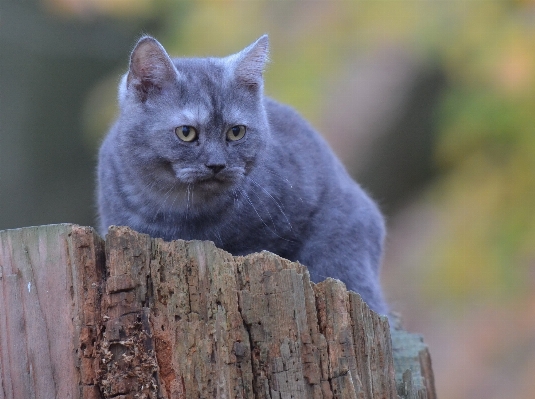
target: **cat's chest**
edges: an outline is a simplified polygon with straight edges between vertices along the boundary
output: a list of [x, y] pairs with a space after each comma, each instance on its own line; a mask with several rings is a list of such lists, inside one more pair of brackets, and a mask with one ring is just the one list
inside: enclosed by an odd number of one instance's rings
[[205, 209], [202, 213], [195, 215], [186, 215], [182, 213], [162, 215], [147, 222], [148, 227], [145, 232], [153, 236], [161, 237], [168, 241], [177, 239], [192, 240], [206, 240], [213, 241], [217, 247], [221, 248], [235, 255], [243, 255], [264, 250], [269, 251], [292, 260], [300, 246], [299, 239], [299, 232], [301, 224], [291, 213], [280, 199], [266, 190], [263, 197], [256, 193], [243, 191], [238, 193], [232, 200], [214, 209]]

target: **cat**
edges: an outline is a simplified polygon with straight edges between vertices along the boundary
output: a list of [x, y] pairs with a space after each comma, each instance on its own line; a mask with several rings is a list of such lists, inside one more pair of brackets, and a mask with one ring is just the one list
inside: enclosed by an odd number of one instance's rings
[[387, 309], [379, 282], [379, 273], [385, 230], [384, 220], [376, 204], [350, 176], [324, 140], [296, 111], [263, 95], [263, 72], [268, 59], [269, 38], [265, 35], [239, 53], [223, 58], [170, 58], [160, 43], [150, 36], [141, 37], [131, 54], [129, 69], [120, 82], [118, 93], [120, 114], [100, 147], [98, 169], [98, 194], [100, 233], [104, 236], [109, 225], [126, 225], [137, 231], [165, 239], [209, 240], [235, 256], [266, 250], [307, 266], [314, 283], [330, 276], [343, 281], [349, 290], [357, 291], [374, 311], [386, 315]]

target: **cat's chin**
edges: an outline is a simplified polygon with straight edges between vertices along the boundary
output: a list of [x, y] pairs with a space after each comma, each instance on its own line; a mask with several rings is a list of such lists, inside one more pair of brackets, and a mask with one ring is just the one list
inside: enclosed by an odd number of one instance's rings
[[211, 179], [207, 179], [199, 181], [194, 185], [196, 191], [199, 191], [203, 193], [217, 195], [227, 191], [233, 184], [232, 181], [226, 180], [222, 180], [213, 178]]
[[186, 183], [181, 182], [179, 191], [182, 193], [184, 203], [189, 203], [191, 209], [189, 210], [203, 208], [207, 206], [209, 207], [223, 198], [230, 197], [238, 184], [238, 179], [219, 178], [214, 177], [206, 179], [199, 179], [194, 181], [190, 181]]

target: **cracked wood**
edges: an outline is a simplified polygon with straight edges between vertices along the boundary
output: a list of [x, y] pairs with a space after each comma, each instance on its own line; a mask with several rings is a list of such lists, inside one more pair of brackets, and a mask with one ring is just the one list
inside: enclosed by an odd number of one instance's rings
[[397, 330], [392, 341], [388, 320], [370, 311], [357, 294], [347, 291], [341, 282], [329, 279], [319, 284], [311, 284], [306, 267], [266, 252], [236, 258], [217, 248], [211, 242], [185, 241], [164, 242], [122, 227], [111, 227], [105, 243], [89, 228], [72, 225], [57, 225], [0, 232], [0, 399], [25, 398], [271, 398], [436, 398], [429, 353], [419, 337]]

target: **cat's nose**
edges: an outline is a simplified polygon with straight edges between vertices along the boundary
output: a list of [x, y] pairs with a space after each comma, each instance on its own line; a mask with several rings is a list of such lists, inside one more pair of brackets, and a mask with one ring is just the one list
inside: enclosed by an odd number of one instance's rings
[[215, 164], [206, 164], [206, 168], [207, 167], [212, 170], [214, 174], [216, 174], [221, 171], [221, 170], [225, 168], [225, 164], [213, 163]]

